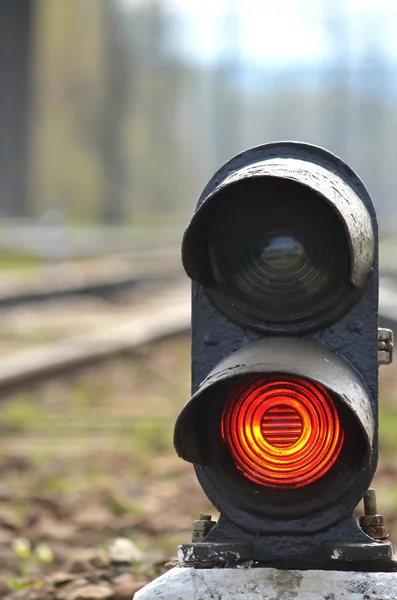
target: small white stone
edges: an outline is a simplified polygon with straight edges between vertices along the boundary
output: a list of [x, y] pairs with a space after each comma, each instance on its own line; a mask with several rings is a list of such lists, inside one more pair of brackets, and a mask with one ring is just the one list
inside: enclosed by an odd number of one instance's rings
[[112, 562], [120, 563], [127, 562], [139, 562], [142, 558], [142, 553], [132, 541], [126, 538], [117, 538], [111, 545], [108, 550], [109, 557]]

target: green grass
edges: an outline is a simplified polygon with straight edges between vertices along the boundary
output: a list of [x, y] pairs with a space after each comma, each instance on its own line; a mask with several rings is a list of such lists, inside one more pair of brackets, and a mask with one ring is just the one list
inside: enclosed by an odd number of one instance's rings
[[[177, 458], [172, 441], [175, 418], [189, 395], [190, 363], [188, 335], [171, 341], [164, 341], [100, 365], [89, 367], [80, 372], [58, 380], [35, 384], [27, 391], [6, 396], [0, 406], [0, 465], [2, 469], [2, 482], [11, 493], [12, 514], [22, 527], [32, 512], [40, 516], [54, 505], [65, 511], [65, 523], [70, 519], [76, 530], [74, 542], [77, 546], [90, 544], [101, 545], [113, 531], [110, 527], [121, 525], [113, 535], [130, 537], [142, 551], [155, 549], [166, 560], [176, 555], [176, 545], [191, 538], [191, 521], [208, 506], [195, 482], [193, 468]], [[80, 506], [107, 509], [108, 519], [87, 534], [83, 526], [76, 525], [73, 519]], [[47, 507], [31, 500], [38, 497], [52, 501]], [[171, 515], [171, 524], [159, 517], [163, 512]], [[180, 530], [179, 514], [183, 517], [184, 532]], [[178, 533], [172, 532], [172, 523], [178, 523]], [[52, 540], [43, 539], [51, 547]]]
[[46, 479], [43, 483], [41, 490], [44, 496], [51, 498], [60, 494], [65, 494], [73, 491], [73, 482], [70, 477], [65, 475], [61, 476], [51, 476]]
[[10, 251], [6, 252], [0, 252], [0, 270], [15, 270], [34, 269], [42, 266], [43, 262], [41, 258], [37, 256], [26, 253], [18, 252], [13, 252]]
[[1, 430], [28, 431], [40, 427], [43, 422], [44, 412], [42, 408], [29, 396], [14, 397], [11, 401], [6, 402], [1, 408], [0, 414]]
[[132, 427], [133, 445], [136, 453], [139, 453], [139, 456], [145, 456], [150, 457], [172, 449], [173, 422], [169, 421], [159, 420], [154, 417], [149, 417], [136, 422], [135, 426]]
[[116, 496], [114, 492], [109, 491], [104, 500], [104, 504], [110, 511], [113, 515], [121, 517], [127, 515], [141, 515], [143, 512], [142, 506], [136, 503], [127, 500], [121, 497]]
[[380, 402], [379, 413], [379, 427], [380, 453], [388, 455], [397, 455], [397, 410], [383, 402]]

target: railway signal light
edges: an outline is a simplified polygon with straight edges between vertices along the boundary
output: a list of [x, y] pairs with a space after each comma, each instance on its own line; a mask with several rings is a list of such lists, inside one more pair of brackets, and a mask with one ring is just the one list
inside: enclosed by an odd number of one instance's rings
[[251, 560], [266, 564], [334, 564], [385, 564], [392, 559], [392, 546], [387, 540], [369, 537], [353, 519], [353, 511], [366, 493], [376, 470], [378, 449], [378, 251], [376, 215], [370, 198], [361, 180], [345, 163], [323, 149], [300, 143], [281, 142], [255, 147], [229, 160], [212, 178], [204, 190], [183, 239], [182, 254], [183, 265], [192, 282], [192, 396], [177, 419], [174, 439], [176, 450], [180, 457], [194, 464], [200, 484], [221, 515], [216, 525], [207, 528], [201, 541], [180, 546], [181, 561], [194, 564]]

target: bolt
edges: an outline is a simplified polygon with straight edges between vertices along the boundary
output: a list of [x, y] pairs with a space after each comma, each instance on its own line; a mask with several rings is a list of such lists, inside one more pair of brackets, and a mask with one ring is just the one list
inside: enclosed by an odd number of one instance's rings
[[383, 328], [378, 328], [378, 364], [389, 364], [392, 362], [393, 354], [393, 334], [392, 330]]
[[195, 520], [193, 524], [192, 542], [196, 543], [198, 542], [202, 542], [211, 529], [212, 529], [216, 522], [212, 520], [212, 515], [204, 513], [200, 513], [200, 517], [199, 520]]
[[362, 529], [367, 535], [377, 540], [383, 540], [388, 538], [388, 534], [386, 530], [383, 516], [377, 513], [376, 491], [370, 487], [367, 491], [363, 498], [364, 502], [364, 509], [365, 515], [359, 518], [359, 522]]
[[364, 509], [365, 515], [376, 515], [377, 513], [377, 507], [376, 494], [375, 489], [371, 488], [367, 490], [367, 491], [363, 498], [364, 502]]

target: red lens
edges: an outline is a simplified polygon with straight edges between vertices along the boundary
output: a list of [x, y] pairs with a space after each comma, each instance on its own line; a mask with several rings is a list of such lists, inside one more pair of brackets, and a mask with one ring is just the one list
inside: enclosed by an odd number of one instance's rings
[[343, 441], [344, 435], [332, 397], [321, 385], [294, 376], [280, 376], [280, 378], [254, 379], [246, 380], [233, 391], [224, 408], [221, 423], [222, 436], [230, 450], [236, 465], [247, 478], [260, 485], [275, 488], [294, 488], [304, 486], [317, 480], [327, 472], [338, 457]]

